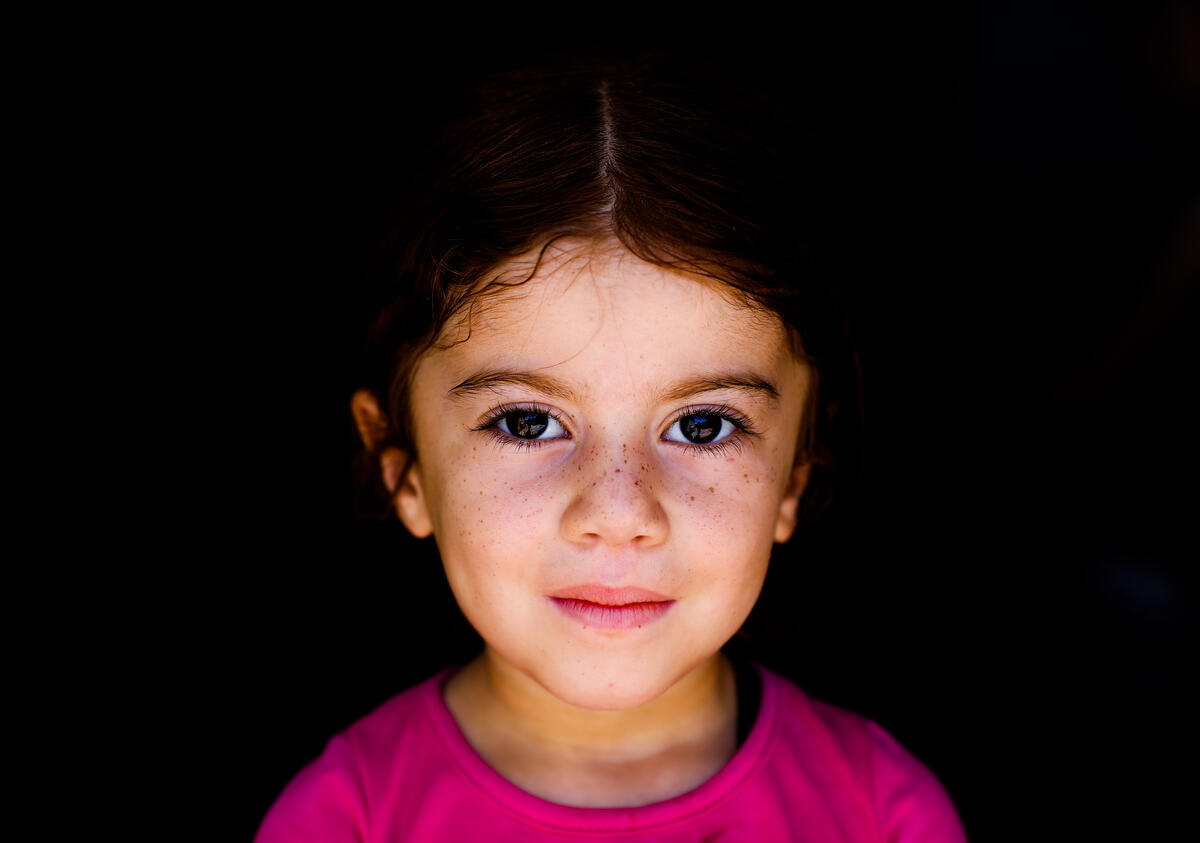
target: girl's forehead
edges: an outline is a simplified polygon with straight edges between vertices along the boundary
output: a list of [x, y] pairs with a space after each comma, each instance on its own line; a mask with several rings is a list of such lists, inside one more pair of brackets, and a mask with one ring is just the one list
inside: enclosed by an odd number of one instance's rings
[[749, 335], [755, 337], [754, 348], [769, 352], [787, 346], [787, 330], [777, 315], [738, 298], [731, 288], [708, 277], [643, 261], [620, 246], [609, 242], [571, 241], [556, 243], [500, 266], [490, 277], [491, 286], [450, 322], [437, 345], [445, 349], [473, 345], [476, 352], [494, 344], [547, 345], [559, 333], [564, 341], [579, 340], [593, 331], [634, 343], [653, 345], [656, 340], [683, 332], [693, 333], [697, 341], [741, 344]]

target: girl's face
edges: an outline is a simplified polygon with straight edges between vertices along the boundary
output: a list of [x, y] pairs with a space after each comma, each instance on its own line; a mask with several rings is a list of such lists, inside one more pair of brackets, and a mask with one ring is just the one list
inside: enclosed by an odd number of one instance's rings
[[[411, 402], [417, 461], [397, 491], [400, 516], [416, 535], [434, 533], [450, 584], [461, 609], [489, 646], [489, 657], [502, 660], [565, 702], [591, 709], [628, 709], [654, 699], [714, 655], [742, 624], [760, 592], [773, 542], [789, 538], [807, 470], [794, 464], [810, 373], [790, 352], [785, 329], [776, 317], [730, 302], [710, 282], [643, 262], [618, 248], [571, 243], [551, 249], [534, 279], [488, 298], [469, 326], [458, 324], [420, 362], [413, 376]], [[527, 276], [533, 258], [503, 268], [513, 279]]]

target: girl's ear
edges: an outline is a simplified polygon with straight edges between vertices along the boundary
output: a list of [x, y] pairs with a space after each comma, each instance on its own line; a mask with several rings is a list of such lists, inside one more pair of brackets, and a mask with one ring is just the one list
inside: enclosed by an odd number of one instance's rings
[[354, 393], [351, 402], [351, 409], [360, 436], [367, 451], [378, 456], [384, 483], [392, 497], [399, 516], [408, 529], [418, 538], [425, 538], [433, 532], [419, 479], [416, 464], [408, 465], [408, 455], [400, 449], [386, 444], [388, 433], [388, 426], [375, 395], [366, 389], [360, 389]]
[[425, 538], [433, 534], [432, 524], [419, 478], [418, 465], [414, 462], [405, 474], [398, 488], [388, 487], [392, 492], [398, 515], [410, 532], [417, 538]]
[[351, 401], [351, 410], [360, 436], [366, 449], [370, 452], [376, 452], [386, 439], [388, 433], [386, 419], [380, 408], [378, 400], [372, 392], [366, 389], [359, 389], [353, 395]]
[[797, 522], [798, 505], [809, 478], [811, 462], [806, 460], [793, 467], [789, 484], [781, 503], [773, 540], [777, 543], [783, 543], [789, 540], [795, 529]]

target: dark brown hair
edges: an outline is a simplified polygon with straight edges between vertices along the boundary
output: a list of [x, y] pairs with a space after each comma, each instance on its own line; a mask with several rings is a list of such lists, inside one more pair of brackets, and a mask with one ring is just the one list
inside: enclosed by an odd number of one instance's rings
[[419, 356], [433, 345], [451, 318], [473, 311], [501, 281], [495, 274], [499, 265], [563, 237], [614, 238], [643, 261], [705, 275], [748, 304], [778, 315], [789, 329], [796, 355], [810, 364], [815, 376], [797, 457], [814, 463], [804, 506], [811, 513], [824, 507], [831, 489], [832, 456], [822, 435], [838, 404], [834, 369], [845, 369], [848, 334], [831, 290], [811, 252], [826, 175], [811, 135], [778, 104], [718, 68], [659, 54], [618, 61], [569, 61], [491, 76], [467, 91], [432, 144], [396, 220], [376, 292], [377, 315], [369, 334], [367, 385], [385, 400], [392, 442], [414, 458], [408, 407], [409, 380]]

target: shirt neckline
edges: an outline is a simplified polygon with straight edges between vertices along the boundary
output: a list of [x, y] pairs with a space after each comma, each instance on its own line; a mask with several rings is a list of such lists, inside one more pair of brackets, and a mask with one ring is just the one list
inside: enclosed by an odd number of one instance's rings
[[586, 808], [555, 803], [526, 792], [504, 778], [484, 761], [470, 745], [444, 702], [443, 687], [458, 668], [450, 668], [429, 679], [424, 688], [423, 705], [441, 745], [465, 779], [503, 811], [525, 823], [546, 830], [597, 833], [613, 833], [659, 829], [691, 820], [726, 803], [765, 762], [776, 726], [778, 707], [778, 687], [771, 674], [756, 664], [762, 681], [762, 697], [757, 718], [745, 741], [730, 760], [712, 777], [691, 791], [661, 802], [635, 807]]

